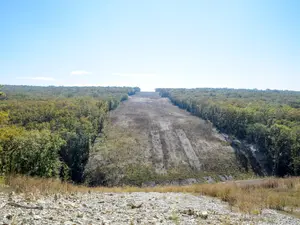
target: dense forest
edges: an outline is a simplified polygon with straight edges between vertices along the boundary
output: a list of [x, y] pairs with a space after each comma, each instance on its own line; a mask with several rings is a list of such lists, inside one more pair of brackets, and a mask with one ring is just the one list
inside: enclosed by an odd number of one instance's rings
[[82, 182], [84, 179], [84, 168], [89, 156], [90, 149], [97, 136], [102, 133], [104, 127], [108, 119], [108, 112], [118, 106], [120, 102], [128, 99], [128, 95], [132, 95], [139, 91], [140, 88], [120, 87], [45, 87], [4, 85], [0, 89], [0, 174], [8, 174], [17, 173], [35, 176], [48, 177], [58, 177], [64, 180], [71, 180], [75, 182]]
[[181, 108], [186, 110], [197, 116], [210, 121], [222, 132], [228, 134], [245, 142], [254, 145], [267, 157], [269, 166], [271, 169], [271, 175], [281, 176], [290, 175], [300, 175], [300, 92], [290, 91], [267, 90], [263, 91], [257, 90], [231, 89], [222, 89], [198, 88], [196, 89], [155, 89], [163, 97], [168, 97], [173, 103]]
[[[122, 87], [43, 87], [6, 85], [0, 87], [0, 174], [7, 174], [18, 173], [35, 176], [48, 177], [54, 177], [79, 183], [84, 181], [84, 170], [89, 157], [91, 148], [99, 135], [103, 133], [108, 122], [108, 112], [116, 108], [122, 101], [127, 100], [128, 96], [140, 91], [140, 88]], [[267, 157], [271, 175], [283, 176], [288, 175], [300, 175], [300, 92], [269, 90], [264, 91], [254, 90], [217, 89], [201, 88], [197, 89], [155, 89], [163, 97], [167, 97], [176, 105], [212, 123], [221, 132], [253, 145]]]

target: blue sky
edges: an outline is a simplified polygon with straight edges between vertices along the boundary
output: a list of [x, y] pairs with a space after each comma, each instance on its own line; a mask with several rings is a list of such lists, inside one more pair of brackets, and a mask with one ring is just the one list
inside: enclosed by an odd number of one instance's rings
[[152, 90], [156, 87], [216, 87], [300, 90], [300, 1], [283, 0], [179, 0], [42, 0], [10, 0], [0, 2], [0, 84], [57, 85], [97, 85], [138, 86], [145, 90]]

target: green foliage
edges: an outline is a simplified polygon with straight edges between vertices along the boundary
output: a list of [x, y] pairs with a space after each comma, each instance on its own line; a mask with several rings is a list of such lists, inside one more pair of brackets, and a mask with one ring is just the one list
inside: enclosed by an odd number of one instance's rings
[[1, 84], [0, 86], [0, 97], [5, 97], [5, 93], [1, 91], [1, 90], [3, 86]]
[[156, 89], [162, 97], [167, 97], [176, 105], [204, 119], [212, 122], [220, 131], [237, 137], [257, 146], [261, 152], [265, 154], [268, 158], [270, 168], [272, 168], [272, 175], [277, 175], [281, 176], [288, 175], [300, 175], [300, 133], [299, 129], [300, 125], [300, 92], [269, 90], [264, 91], [237, 89], [224, 89], [198, 88], [196, 89]]
[[15, 136], [10, 140], [3, 142], [3, 150], [2, 165], [4, 165], [3, 170], [8, 173], [17, 173], [36, 176], [47, 177], [58, 177], [59, 173], [60, 165], [61, 165], [58, 157], [58, 152], [60, 148], [65, 142], [56, 134], [52, 134], [49, 130], [36, 131], [38, 130], [33, 130], [31, 131], [25, 132], [21, 135]]
[[1, 112], [0, 110], [0, 127], [5, 125], [6, 123], [7, 125], [8, 119], [8, 113], [6, 112]]
[[130, 87], [76, 87], [50, 86], [46, 87], [19, 85], [3, 85], [3, 90], [6, 94], [8, 98], [13, 99], [22, 99], [22, 100], [26, 99], [33, 100], [33, 99], [37, 100], [53, 98], [60, 98], [64, 99], [69, 98], [84, 97], [88, 96], [99, 99], [107, 99], [110, 97], [120, 100], [124, 95], [132, 95], [141, 90], [135, 86], [134, 88]]
[[123, 182], [126, 184], [140, 186], [145, 182], [150, 180], [154, 180], [156, 177], [156, 175], [154, 169], [151, 167], [146, 165], [134, 164], [129, 164], [128, 166], [127, 164], [125, 175], [123, 179]]
[[293, 165], [292, 165], [294, 170], [294, 174], [300, 174], [300, 127], [297, 127], [299, 128], [293, 130], [292, 133], [292, 141], [294, 144], [292, 146], [291, 153], [293, 161]]
[[6, 100], [0, 102], [0, 173], [18, 173], [43, 177], [59, 177], [65, 180], [69, 178], [76, 182], [83, 182], [83, 172], [88, 159], [90, 150], [97, 136], [102, 132], [108, 117], [109, 110], [115, 109], [121, 101], [127, 100], [129, 94], [133, 94], [138, 89], [125, 87], [121, 88], [115, 87], [45, 87], [19, 86], [4, 86], [3, 88], [7, 94]]

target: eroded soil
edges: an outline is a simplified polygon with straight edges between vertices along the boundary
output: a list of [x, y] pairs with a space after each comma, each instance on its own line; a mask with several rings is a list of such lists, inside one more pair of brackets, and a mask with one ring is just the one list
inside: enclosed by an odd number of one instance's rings
[[127, 132], [134, 132], [138, 134], [139, 138], [138, 142], [140, 146], [139, 154], [143, 155], [143, 159], [152, 163], [157, 173], [166, 173], [169, 169], [179, 167], [188, 167], [194, 171], [215, 170], [219, 167], [223, 168], [225, 162], [226, 165], [234, 163], [234, 156], [233, 149], [221, 140], [216, 132], [209, 123], [196, 117], [185, 111], [180, 109], [172, 104], [168, 99], [159, 97], [158, 93], [145, 93], [142, 92], [129, 98], [129, 100], [123, 103], [115, 110], [110, 114], [113, 126], [121, 127]]

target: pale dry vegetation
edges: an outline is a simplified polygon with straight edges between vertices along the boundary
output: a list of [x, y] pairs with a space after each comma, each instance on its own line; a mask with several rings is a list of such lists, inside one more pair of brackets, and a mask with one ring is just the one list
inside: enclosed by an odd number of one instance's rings
[[262, 209], [268, 208], [292, 213], [295, 215], [299, 214], [300, 202], [300, 177], [288, 178], [269, 178], [261, 180], [249, 180], [232, 182], [209, 184], [197, 184], [186, 186], [161, 186], [141, 188], [133, 186], [115, 187], [110, 188], [106, 187], [97, 187], [93, 188], [84, 186], [75, 185], [68, 183], [62, 182], [56, 179], [46, 179], [21, 176], [14, 176], [6, 179], [5, 182], [14, 190], [18, 192], [46, 194], [84, 192], [110, 192], [114, 193], [129, 192], [159, 192], [163, 193], [170, 192], [181, 192], [195, 194], [205, 195], [218, 198], [228, 203], [232, 210], [240, 209], [240, 211], [255, 214], [260, 214]]

